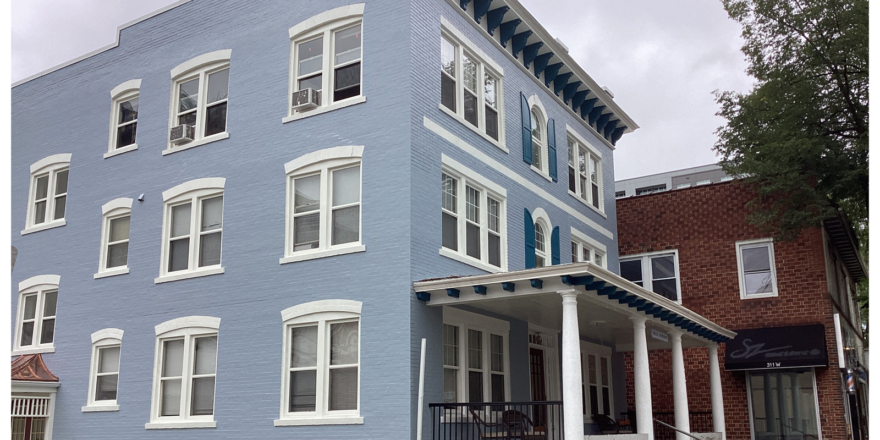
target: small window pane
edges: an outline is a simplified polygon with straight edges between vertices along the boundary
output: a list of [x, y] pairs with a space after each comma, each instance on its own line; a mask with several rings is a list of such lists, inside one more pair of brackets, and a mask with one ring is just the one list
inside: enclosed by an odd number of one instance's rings
[[54, 336], [54, 331], [55, 319], [44, 319], [41, 326], [41, 333], [40, 344], [48, 344], [53, 342]]
[[229, 69], [225, 69], [220, 71], [212, 73], [208, 76], [208, 90], [207, 103], [209, 104], [226, 99], [228, 96], [228, 91]]
[[335, 70], [334, 98], [334, 102], [360, 95], [361, 63], [355, 63]]
[[542, 139], [542, 129], [541, 118], [536, 114], [533, 109], [531, 112], [531, 119], [532, 137], [540, 141]]
[[170, 272], [189, 269], [189, 238], [176, 240], [171, 242], [171, 245], [168, 271]]
[[490, 231], [496, 232], [500, 232], [500, 203], [490, 197], [487, 198], [488, 204], [488, 226]]
[[655, 257], [651, 258], [653, 279], [670, 278], [674, 278], [675, 276], [674, 256], [669, 256]]
[[465, 120], [474, 126], [478, 126], [478, 101], [477, 97], [468, 91], [465, 91], [463, 100], [464, 104], [464, 116]]
[[110, 231], [109, 242], [116, 242], [129, 239], [130, 223], [130, 216], [126, 216], [124, 217], [116, 218], [110, 220]]
[[609, 385], [608, 372], [609, 374], [608, 363], [608, 358], [600, 358], [601, 374], [601, 383], [604, 387]]
[[588, 379], [590, 384], [597, 384], [596, 365], [596, 356], [592, 355], [588, 355]]
[[464, 87], [473, 92], [476, 92], [477, 88], [477, 64], [468, 56], [464, 54], [462, 63], [463, 71], [463, 83]]
[[331, 336], [330, 359], [330, 365], [349, 365], [358, 363], [358, 351], [359, 347], [358, 338], [358, 322], [345, 322], [347, 323], [333, 324], [330, 327]]
[[172, 220], [171, 237], [174, 238], [190, 234], [191, 211], [192, 203], [187, 203], [185, 204], [179, 205], [172, 207]]
[[353, 368], [331, 369], [329, 373], [330, 384], [329, 411], [344, 410], [357, 410], [358, 376], [358, 368]]
[[98, 376], [96, 379], [95, 401], [117, 400], [118, 374], [110, 374], [112, 375]]
[[35, 317], [37, 295], [30, 295], [25, 297], [25, 301], [24, 314], [23, 318], [27, 320], [36, 318]]
[[[310, 88], [318, 91], [322, 90], [323, 82], [323, 77], [321, 73], [317, 75], [299, 80], [298, 85], [298, 90], [304, 90]], [[318, 102], [320, 105], [320, 100], [319, 98]], [[320, 98], [320, 94], [319, 92], [318, 97]]]
[[67, 170], [58, 172], [56, 175], [55, 190], [56, 195], [67, 193], [68, 189], [68, 177], [69, 171]]
[[486, 134], [493, 139], [497, 140], [499, 139], [498, 128], [498, 116], [496, 111], [487, 105], [486, 108], [485, 118], [486, 120]]
[[184, 340], [181, 339], [164, 341], [164, 353], [162, 377], [177, 377], [182, 376], [183, 368], [183, 362]]
[[480, 223], [480, 215], [479, 211], [480, 205], [480, 192], [477, 190], [467, 185], [466, 189], [466, 193], [467, 197], [466, 202], [466, 215], [468, 220], [475, 223]]
[[192, 392], [191, 415], [213, 415], [215, 383], [215, 377], [203, 377], [201, 378], [194, 378], [192, 382]]
[[457, 233], [458, 229], [457, 219], [453, 216], [444, 212], [442, 215], [442, 246], [452, 250], [458, 250], [458, 237]]
[[49, 176], [43, 176], [36, 179], [36, 189], [35, 200], [45, 199], [47, 196], [48, 186], [48, 182]]
[[594, 184], [590, 187], [592, 187], [592, 205], [596, 208], [600, 208], [599, 187], [595, 184]]
[[469, 402], [484, 402], [483, 393], [483, 372], [469, 371], [468, 374], [468, 394]]
[[199, 267], [203, 267], [217, 265], [221, 264], [222, 233], [220, 232], [202, 235], [199, 242], [200, 246], [199, 253]]
[[207, 115], [205, 127], [205, 136], [210, 136], [216, 134], [226, 132], [227, 110], [227, 103], [225, 102], [207, 108]]
[[222, 196], [202, 200], [202, 208], [201, 231], [204, 232], [215, 230], [222, 228], [222, 220], [223, 198]]
[[333, 171], [333, 206], [337, 206], [360, 202], [360, 166], [348, 168]]
[[322, 59], [323, 51], [323, 36], [298, 45], [297, 53], [299, 62], [297, 75], [301, 76], [320, 71], [323, 63]]
[[455, 77], [455, 46], [445, 38], [441, 38], [441, 70], [453, 78]]
[[291, 368], [315, 367], [317, 364], [317, 326], [309, 326], [307, 327], [297, 327], [291, 328]]
[[441, 74], [441, 103], [451, 111], [456, 112], [456, 101], [455, 80], [444, 74]]
[[480, 240], [480, 227], [471, 223], [467, 223], [466, 228], [467, 250], [467, 255], [477, 259], [481, 259]]
[[311, 214], [294, 218], [294, 251], [310, 249], [314, 249], [319, 247], [319, 213]]
[[746, 294], [773, 293], [772, 276], [770, 272], [756, 272], [754, 273], [745, 273]]
[[184, 115], [178, 116], [178, 125], [187, 125], [194, 126], [196, 123], [197, 115], [197, 111], [192, 111]]
[[335, 32], [335, 65], [338, 65], [359, 59], [361, 55], [361, 25]]
[[445, 324], [443, 326], [443, 348], [444, 366], [458, 366], [458, 354], [459, 340], [458, 327]]
[[294, 213], [300, 213], [318, 210], [320, 207], [320, 174], [312, 176], [294, 179]]
[[57, 294], [56, 290], [51, 292], [46, 292], [44, 295], [44, 306], [43, 317], [51, 317], [56, 315], [56, 310]]
[[445, 174], [442, 174], [442, 192], [443, 190], [442, 205], [443, 209], [447, 210], [453, 213], [457, 213], [457, 180]]
[[655, 280], [653, 282], [653, 288], [652, 290], [656, 293], [674, 301], [678, 300], [677, 290], [676, 283], [676, 279], [672, 278], [673, 279]]
[[492, 402], [505, 402], [505, 380], [504, 375], [498, 374], [491, 374], [491, 392]]
[[359, 205], [346, 208], [333, 210], [332, 217], [332, 245], [336, 245], [355, 242], [359, 241], [360, 223], [359, 219], [360, 209]]
[[35, 322], [29, 322], [22, 325], [22, 333], [20, 345], [23, 346], [29, 346], [33, 344], [33, 337]]
[[195, 349], [194, 374], [197, 375], [214, 374], [216, 371], [217, 345], [217, 339], [216, 335], [211, 337], [204, 337], [195, 339]]
[[133, 123], [119, 127], [118, 126], [117, 133], [117, 139], [116, 148], [119, 148], [130, 145], [135, 143], [136, 137], [136, 133], [137, 123]]
[[742, 251], [743, 267], [746, 272], [759, 271], [770, 271], [769, 247], [765, 246], [759, 246], [761, 247], [742, 248], [741, 253]]
[[443, 398], [443, 403], [456, 403], [458, 400], [458, 371], [454, 369], [444, 369]]
[[488, 250], [489, 264], [493, 265], [497, 267], [501, 267], [501, 256], [500, 241], [500, 237], [496, 235], [490, 233], [488, 236]]
[[66, 205], [66, 196], [56, 197], [55, 203], [53, 220], [54, 218], [55, 220], [64, 218], [65, 211]]
[[482, 369], [482, 332], [480, 331], [468, 329], [468, 368], [478, 369]]
[[115, 373], [119, 371], [120, 351], [120, 347], [109, 347], [107, 348], [102, 348], [98, 350], [98, 368], [97, 373]]
[[536, 250], [541, 251], [541, 252], [545, 251], [545, 237], [543, 229], [541, 225], [537, 223], [535, 225], [535, 230]]
[[197, 78], [192, 80], [181, 83], [179, 87], [179, 102], [178, 111], [181, 112], [197, 108], [198, 102], [199, 79]]
[[503, 337], [499, 335], [490, 334], [491, 366], [491, 371], [498, 372], [504, 372], [504, 362]]
[[42, 201], [35, 204], [34, 224], [39, 224], [45, 222], [46, 206], [46, 202]]
[[599, 413], [598, 394], [598, 387], [592, 384], [589, 388], [590, 394], [591, 414], [594, 415]]
[[630, 281], [635, 282], [640, 285], [643, 278], [641, 264], [641, 260], [632, 260], [630, 261], [621, 261], [620, 266], [621, 276], [626, 279]]
[[579, 261], [579, 246], [576, 242], [572, 242], [570, 243], [571, 249], [571, 260], [573, 263]]
[[307, 371], [296, 371], [290, 372], [289, 408], [288, 412], [312, 412], [316, 410], [316, 396], [317, 378], [316, 380], [317, 370], [309, 370]]
[[496, 79], [487, 73], [484, 76], [484, 98], [487, 108], [496, 108], [496, 86], [497, 82]]
[[135, 98], [130, 100], [119, 103], [118, 118], [118, 124], [121, 124], [132, 121], [137, 120], [138, 112], [139, 98]]
[[174, 380], [166, 380], [162, 381], [162, 389], [161, 416], [180, 416], [181, 379], [176, 379]]
[[602, 406], [603, 406], [602, 414], [606, 415], [610, 415], [610, 395], [609, 388], [603, 386], [602, 391], [602, 398], [603, 402]]

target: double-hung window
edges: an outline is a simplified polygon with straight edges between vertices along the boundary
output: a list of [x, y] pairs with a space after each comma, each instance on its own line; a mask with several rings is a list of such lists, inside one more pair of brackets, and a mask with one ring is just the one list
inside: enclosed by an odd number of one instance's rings
[[509, 363], [507, 355], [508, 345], [509, 323], [504, 321], [473, 313], [444, 307], [443, 342], [443, 399], [445, 403], [476, 402], [505, 402], [509, 394], [510, 385], [508, 378]]
[[502, 84], [503, 70], [448, 22], [444, 18], [440, 43], [441, 67], [441, 92], [440, 107], [497, 145], [503, 145], [503, 125], [501, 120]]
[[94, 278], [99, 278], [128, 273], [127, 258], [128, 256], [132, 198], [117, 198], [103, 205], [102, 238], [99, 262], [99, 269]]
[[163, 192], [165, 207], [165, 216], [163, 227], [162, 262], [156, 283], [211, 274], [222, 273], [221, 258], [223, 228], [224, 178], [205, 178], [186, 182]]
[[285, 248], [285, 256], [280, 262], [285, 263], [366, 250], [362, 242], [361, 221], [361, 163], [363, 151], [362, 145], [331, 148], [310, 153], [285, 164], [287, 176], [287, 238]]
[[111, 92], [111, 99], [112, 103], [110, 125], [110, 138], [108, 152], [103, 156], [106, 158], [129, 151], [137, 149], [136, 139], [137, 131], [140, 81], [140, 79], [127, 81], [114, 88]]
[[29, 203], [26, 221], [26, 227], [21, 234], [26, 234], [64, 225], [66, 224], [65, 217], [68, 187], [68, 179], [71, 154], [58, 154], [43, 159], [30, 166], [31, 176]]
[[506, 240], [505, 227], [506, 209], [504, 202], [507, 194], [505, 190], [449, 158], [443, 155], [443, 170], [441, 174], [441, 254], [492, 272], [506, 268]]
[[736, 246], [740, 291], [742, 299], [768, 297], [773, 297], [778, 295], [773, 244], [772, 239], [759, 239], [737, 242]]
[[168, 321], [156, 327], [156, 354], [154, 366], [153, 393], [150, 423], [146, 424], [147, 429], [178, 428], [211, 428], [216, 427], [213, 416], [214, 412], [216, 376], [217, 368], [219, 318], [200, 316], [191, 316]]
[[607, 267], [606, 254], [606, 247], [600, 243], [586, 235], [576, 230], [572, 229], [571, 238], [571, 262], [589, 262], [602, 267]]
[[364, 423], [359, 411], [360, 343], [360, 302], [345, 300], [325, 300], [298, 305], [282, 311], [284, 348], [282, 396], [280, 418], [274, 422], [276, 426], [308, 425], [313, 424], [355, 424]]
[[624, 257], [620, 257], [620, 271], [623, 278], [676, 302], [681, 303], [680, 292], [680, 280], [678, 268], [678, 251], [664, 251], [660, 252]]
[[118, 411], [117, 399], [120, 367], [121, 342], [123, 334], [121, 329], [108, 328], [96, 332], [91, 335], [92, 343], [92, 351], [87, 405], [82, 408], [82, 412], [107, 411]]
[[535, 224], [535, 267], [543, 267], [547, 266], [547, 250], [548, 252], [546, 227], [538, 220]]
[[170, 127], [172, 132], [179, 131], [187, 135], [192, 134], [192, 140], [175, 144], [169, 139], [168, 149], [162, 154], [167, 154], [209, 142], [228, 138], [227, 123], [229, 76], [231, 50], [221, 50], [200, 56], [183, 63], [172, 70], [172, 90]]
[[611, 365], [611, 349], [608, 347], [581, 341], [582, 370], [584, 405], [583, 409], [586, 420], [590, 420], [593, 415], [601, 414], [608, 416], [613, 416], [612, 370]]
[[573, 196], [577, 197], [590, 206], [600, 211], [604, 211], [604, 204], [602, 186], [602, 156], [596, 149], [589, 145], [581, 138], [569, 132], [568, 144], [569, 192]]
[[13, 355], [36, 353], [54, 352], [54, 342], [58, 285], [61, 277], [55, 275], [41, 275], [30, 278], [19, 283], [19, 296], [15, 338], [13, 348]]

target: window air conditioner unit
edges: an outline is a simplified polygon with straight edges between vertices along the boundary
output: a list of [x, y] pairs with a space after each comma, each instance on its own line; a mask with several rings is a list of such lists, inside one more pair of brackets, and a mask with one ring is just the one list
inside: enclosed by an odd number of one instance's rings
[[192, 125], [188, 125], [184, 124], [173, 127], [170, 132], [170, 142], [173, 144], [180, 144], [189, 142], [193, 140], [195, 136], [195, 127]]
[[292, 96], [292, 109], [295, 111], [305, 111], [313, 109], [320, 105], [320, 92], [311, 88], [306, 88], [306, 89], [295, 91]]

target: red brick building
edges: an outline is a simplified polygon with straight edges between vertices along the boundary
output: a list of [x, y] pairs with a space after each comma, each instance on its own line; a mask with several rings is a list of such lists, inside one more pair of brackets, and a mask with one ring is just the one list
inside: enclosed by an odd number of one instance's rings
[[[682, 303], [687, 308], [741, 335], [719, 348], [719, 363], [726, 363], [722, 376], [726, 439], [731, 440], [821, 439], [836, 440], [867, 438], [867, 403], [861, 323], [855, 300], [855, 283], [866, 275], [851, 228], [842, 217], [827, 220], [821, 229], [806, 230], [793, 242], [776, 242], [746, 221], [746, 203], [753, 197], [746, 187], [733, 180], [617, 199], [617, 212], [621, 275]], [[688, 402], [692, 431], [708, 431], [712, 424], [706, 349], [685, 349], [685, 358]], [[655, 418], [662, 419], [674, 411], [671, 388], [666, 385], [672, 381], [671, 358], [668, 349], [650, 352], [652, 399]], [[768, 362], [732, 369], [745, 351], [752, 355], [770, 351], [774, 347], [780, 347]], [[797, 351], [798, 343], [817, 328], [819, 349]], [[632, 356], [627, 352], [628, 408], [634, 408]], [[791, 364], [786, 355], [816, 353], [821, 360]], [[655, 426], [656, 439], [672, 438], [670, 430]], [[776, 339], [777, 345], [757, 346], [762, 334]], [[847, 373], [853, 376], [856, 392], [846, 392]]]

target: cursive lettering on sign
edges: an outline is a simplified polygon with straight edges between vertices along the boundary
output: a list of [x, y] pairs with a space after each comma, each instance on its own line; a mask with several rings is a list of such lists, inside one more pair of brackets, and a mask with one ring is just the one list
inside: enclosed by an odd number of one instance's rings
[[[730, 354], [730, 357], [736, 359], [748, 359], [761, 354], [765, 354], [765, 357], [782, 356], [778, 352], [793, 347], [790, 345], [766, 349], [764, 349], [765, 343], [759, 343], [753, 344], [751, 339], [744, 339], [742, 342], [743, 349], [735, 351]], [[800, 354], [803, 352], [787, 352], [791, 354]]]

